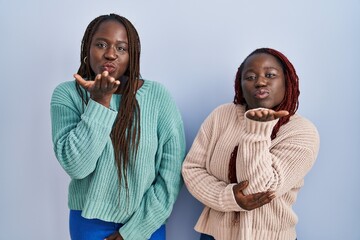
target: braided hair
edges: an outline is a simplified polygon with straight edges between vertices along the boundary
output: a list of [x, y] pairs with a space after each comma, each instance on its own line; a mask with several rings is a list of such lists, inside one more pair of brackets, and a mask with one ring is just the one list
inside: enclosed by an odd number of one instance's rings
[[[124, 74], [128, 79], [125, 83], [121, 85], [122, 93], [118, 114], [111, 133], [111, 137], [113, 145], [120, 188], [123, 175], [124, 177], [126, 192], [128, 197], [128, 187], [127, 172], [130, 159], [135, 161], [140, 139], [140, 108], [136, 96], [139, 80], [141, 79], [140, 72], [140, 52], [141, 48], [139, 36], [133, 24], [126, 18], [113, 13], [108, 15], [101, 15], [90, 22], [86, 29], [81, 43], [80, 66], [77, 73], [85, 79], [90, 80], [94, 79], [96, 75], [90, 65], [90, 61], [86, 61], [90, 53], [91, 42], [93, 37], [101, 23], [108, 21], [117, 21], [125, 27], [127, 33], [128, 43], [129, 64], [127, 69]], [[89, 97], [85, 90], [76, 82], [76, 88], [83, 102], [83, 106], [88, 103]]]
[[249, 57], [253, 55], [262, 53], [269, 54], [273, 56], [278, 60], [282, 67], [284, 73], [285, 79], [285, 93], [284, 98], [281, 103], [272, 109], [276, 111], [282, 110], [286, 110], [290, 113], [287, 116], [280, 118], [278, 122], [274, 127], [271, 136], [272, 140], [276, 138], [276, 135], [282, 125], [286, 124], [289, 120], [292, 115], [294, 115], [298, 108], [299, 102], [298, 100], [300, 92], [299, 89], [299, 80], [294, 67], [287, 57], [280, 52], [276, 50], [269, 48], [260, 48], [255, 50], [247, 56], [238, 69], [235, 79], [235, 94], [234, 98], [233, 103], [243, 105], [247, 107], [247, 104], [242, 92], [241, 79], [242, 74], [245, 63]]

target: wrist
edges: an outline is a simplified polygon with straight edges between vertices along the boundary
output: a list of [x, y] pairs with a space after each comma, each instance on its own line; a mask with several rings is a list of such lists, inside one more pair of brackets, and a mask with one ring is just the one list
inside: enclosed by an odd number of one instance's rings
[[110, 106], [111, 95], [110, 97], [103, 98], [105, 97], [99, 98], [92, 96], [90, 96], [91, 99], [107, 108], [111, 107]]

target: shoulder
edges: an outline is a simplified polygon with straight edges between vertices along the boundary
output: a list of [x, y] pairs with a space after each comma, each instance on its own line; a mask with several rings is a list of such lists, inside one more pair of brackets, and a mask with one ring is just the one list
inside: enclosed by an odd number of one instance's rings
[[63, 82], [57, 85], [52, 93], [51, 104], [61, 104], [63, 105], [67, 103], [81, 102], [81, 99], [78, 92], [77, 91], [75, 81], [73, 80], [74, 81], [69, 81]]
[[161, 83], [155, 81], [149, 80], [144, 80], [144, 85], [143, 83], [141, 95], [148, 99], [146, 100], [152, 102], [154, 107], [157, 106], [163, 108], [167, 106], [171, 107], [175, 107], [175, 101], [172, 96], [169, 90]]
[[76, 89], [76, 85], [74, 80], [72, 81], [66, 81], [59, 84], [55, 87], [54, 92], [61, 91], [71, 91]]
[[[291, 117], [289, 122], [280, 128], [275, 141], [281, 141], [286, 139], [293, 144], [302, 145], [314, 150], [314, 152], [317, 152], [320, 144], [320, 137], [317, 129], [315, 125], [308, 119], [297, 114]], [[279, 135], [279, 139], [277, 139], [278, 137]]]
[[233, 103], [228, 103], [220, 105], [213, 110], [208, 117], [208, 118], [217, 119], [231, 119], [239, 114], [242, 115], [244, 111], [242, 106], [240, 105], [236, 105]]
[[172, 96], [167, 88], [161, 83], [155, 81], [149, 80], [144, 80], [143, 88], [140, 94], [140, 101], [147, 102], [144, 105], [148, 110], [152, 112], [153, 115], [157, 115], [161, 121], [165, 121], [165, 122], [177, 120], [177, 121], [182, 122], [180, 111], [177, 105], [175, 100]]
[[222, 104], [215, 108], [214, 111], [215, 112], [219, 112], [226, 111], [224, 112], [231, 111], [232, 111], [236, 109], [237, 105], [236, 105], [232, 103], [224, 103], [226, 104]]
[[144, 90], [148, 90], [153, 94], [155, 94], [161, 96], [167, 97], [171, 97], [170, 93], [168, 90], [162, 83], [151, 80], [144, 79], [144, 86], [143, 84]]
[[56, 86], [53, 92], [53, 97], [64, 95], [68, 95], [76, 92], [76, 86], [75, 81], [66, 81], [61, 83]]
[[[239, 115], [239, 111], [243, 111], [242, 106], [233, 104], [234, 103], [228, 103], [217, 106], [210, 114], [209, 114], [202, 124], [201, 128], [206, 131], [212, 131], [216, 130], [221, 131], [231, 125], [237, 121]], [[241, 112], [240, 115], [242, 115]]]
[[306, 132], [311, 133], [317, 135], [318, 135], [318, 132], [316, 126], [308, 119], [298, 114], [296, 114], [291, 117], [289, 123], [284, 125], [288, 130]]

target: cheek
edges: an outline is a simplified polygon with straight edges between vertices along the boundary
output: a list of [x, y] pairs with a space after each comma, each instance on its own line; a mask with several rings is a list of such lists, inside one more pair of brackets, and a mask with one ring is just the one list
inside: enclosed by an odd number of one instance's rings
[[243, 82], [241, 83], [242, 93], [243, 97], [245, 98], [249, 95], [250, 89], [250, 88], [249, 84], [247, 84]]
[[127, 53], [127, 55], [124, 59], [124, 65], [126, 68], [126, 70], [129, 66], [130, 58], [129, 60], [129, 56]]
[[90, 49], [89, 58], [90, 63], [89, 61], [89, 63], [92, 70], [97, 74], [96, 65], [98, 61], [98, 57], [96, 53], [97, 52]]
[[90, 64], [89, 64], [92, 71], [96, 74], [98, 74], [99, 73], [96, 66], [96, 62], [95, 64], [96, 60], [95, 62], [94, 59], [90, 58]]
[[122, 69], [126, 71], [128, 70], [130, 62], [129, 61], [129, 56], [126, 57], [122, 60], [124, 61], [120, 61], [122, 62], [118, 64], [121, 66], [119, 69]]
[[277, 94], [278, 98], [280, 102], [284, 99], [285, 95], [286, 87], [285, 88], [285, 83], [282, 83], [278, 85], [277, 88], [278, 89]]

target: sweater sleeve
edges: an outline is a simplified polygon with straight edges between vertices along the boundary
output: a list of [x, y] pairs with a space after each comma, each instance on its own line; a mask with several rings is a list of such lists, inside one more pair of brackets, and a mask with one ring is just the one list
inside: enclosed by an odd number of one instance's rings
[[189, 152], [186, 157], [183, 165], [182, 172], [187, 188], [192, 195], [205, 205], [220, 212], [241, 211], [245, 209], [240, 208], [235, 199], [232, 188], [236, 184], [230, 184], [213, 176], [208, 169], [208, 165], [210, 161], [212, 153], [212, 142], [217, 140], [213, 130], [219, 127], [216, 118], [219, 112], [215, 110], [203, 123], [194, 141]]
[[273, 127], [277, 121], [263, 122], [254, 121], [247, 118], [245, 119], [246, 129], [244, 134], [240, 136], [240, 143], [237, 156], [237, 165], [236, 165], [238, 181], [249, 180], [249, 185], [244, 191], [245, 194], [267, 191], [275, 191], [278, 197], [287, 192], [302, 180], [314, 164], [318, 153], [319, 145], [319, 135], [314, 125], [306, 119], [297, 116], [297, 117], [281, 127], [276, 137], [272, 142], [270, 137]]
[[[97, 161], [109, 139], [109, 135], [116, 117], [117, 113], [105, 107], [90, 99], [84, 110], [84, 113], [80, 113], [75, 105], [75, 97], [81, 98], [74, 95], [74, 90], [68, 87], [64, 84], [60, 84], [54, 91], [52, 97], [50, 106], [51, 110], [52, 136], [54, 152], [58, 160], [61, 165], [71, 178], [76, 179], [80, 179], [84, 178], [94, 171]], [[81, 100], [77, 100], [79, 101], [81, 105]]]
[[181, 119], [180, 113], [168, 95], [167, 101], [160, 100], [168, 105], [161, 108], [158, 133], [159, 135], [158, 139], [159, 143], [156, 158], [159, 159], [160, 163], [154, 182], [146, 192], [139, 207], [129, 220], [119, 229], [120, 233], [125, 240], [140, 240], [149, 239], [152, 234], [163, 224], [170, 215], [179, 192], [183, 184], [181, 173], [181, 168], [185, 154], [185, 137], [183, 123]]

